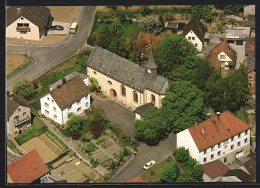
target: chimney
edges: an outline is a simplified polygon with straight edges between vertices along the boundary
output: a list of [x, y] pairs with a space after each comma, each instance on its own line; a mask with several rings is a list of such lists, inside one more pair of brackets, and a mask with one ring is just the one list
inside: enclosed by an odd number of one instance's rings
[[201, 131], [204, 135], [205, 131], [205, 127], [203, 125], [201, 128]]
[[17, 8], [17, 15], [20, 14], [21, 10], [21, 8]]
[[220, 116], [220, 112], [215, 113], [218, 115], [216, 116]]
[[207, 115], [206, 119], [210, 119], [211, 118], [211, 114], [209, 113], [207, 113]]
[[66, 82], [66, 78], [64, 78], [66, 77], [62, 78], [62, 84], [63, 86]]
[[59, 85], [57, 85], [57, 88], [60, 89], [62, 87]]

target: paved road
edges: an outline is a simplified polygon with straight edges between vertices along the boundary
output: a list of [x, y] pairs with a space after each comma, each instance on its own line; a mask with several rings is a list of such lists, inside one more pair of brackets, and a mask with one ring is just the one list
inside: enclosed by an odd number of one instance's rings
[[96, 10], [95, 5], [90, 7], [80, 7], [79, 9], [78, 16], [74, 19], [79, 23], [79, 27], [75, 35], [70, 35], [68, 39], [58, 44], [50, 46], [44, 46], [25, 44], [23, 45], [19, 44], [7, 44], [7, 53], [27, 54], [32, 57], [33, 61], [35, 57], [35, 63], [33, 63], [28, 67], [11, 77], [7, 81], [7, 90], [11, 90], [13, 84], [17, 79], [26, 78], [31, 81], [35, 79], [44, 73], [48, 70], [61, 62], [72, 55], [77, 52], [77, 50], [84, 46], [86, 42], [88, 36], [90, 32]]
[[161, 161], [173, 153], [173, 151], [176, 147], [176, 135], [172, 132], [166, 140], [160, 142], [158, 146], [152, 147], [148, 146], [145, 144], [141, 144], [140, 148], [135, 157], [129, 164], [126, 168], [121, 171], [119, 175], [112, 180], [113, 183], [119, 183], [130, 178], [135, 177], [144, 173], [146, 171], [141, 167], [147, 162], [151, 160], [156, 160], [154, 161], [159, 162]]

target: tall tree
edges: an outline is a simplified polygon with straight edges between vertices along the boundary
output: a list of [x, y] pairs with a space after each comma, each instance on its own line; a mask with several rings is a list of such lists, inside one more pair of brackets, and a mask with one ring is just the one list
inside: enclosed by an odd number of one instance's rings
[[179, 147], [181, 148], [177, 148], [174, 153], [174, 156], [177, 161], [183, 163], [188, 161], [190, 156], [189, 151], [189, 149], [185, 149], [185, 147]]
[[170, 84], [169, 88], [167, 89], [165, 98], [162, 101], [162, 108], [163, 114], [166, 119], [168, 126], [173, 130], [177, 132], [181, 131], [194, 125], [195, 122], [201, 122], [204, 117], [204, 106], [202, 92], [196, 86], [192, 84], [188, 81], [177, 81]]
[[79, 131], [82, 127], [82, 121], [81, 117], [73, 113], [69, 113], [68, 116], [68, 121], [65, 123], [67, 124], [67, 128], [68, 128], [70, 132], [75, 132]]
[[184, 78], [189, 78], [192, 73], [192, 72], [196, 67], [196, 60], [197, 50], [193, 44], [187, 40], [184, 36], [178, 35], [166, 35], [159, 43], [155, 50], [154, 55], [155, 53], [155, 59], [158, 64], [159, 74], [161, 74], [172, 80], [180, 80]]
[[162, 172], [161, 171], [161, 176], [160, 181], [163, 183], [169, 183], [174, 182], [176, 181], [178, 176], [179, 176], [178, 170], [177, 170], [176, 166], [166, 166]]
[[203, 182], [203, 178], [202, 177], [204, 173], [204, 169], [203, 169], [202, 165], [198, 164], [194, 166], [191, 170], [191, 175], [195, 181], [196, 182]]
[[196, 5], [192, 7], [192, 15], [198, 18], [199, 19], [203, 19], [207, 22], [211, 22], [213, 18], [212, 11], [212, 6], [210, 5]]
[[106, 25], [101, 31], [99, 35], [98, 42], [97, 40], [97, 45], [101, 46], [103, 48], [108, 49], [109, 46], [111, 42], [111, 33], [108, 27]]
[[22, 96], [26, 99], [28, 100], [32, 98], [35, 93], [34, 88], [32, 82], [31, 82], [26, 79], [20, 80], [19, 78], [19, 80], [15, 82], [12, 88], [12, 91], [16, 94], [18, 94]]
[[159, 35], [163, 30], [164, 26], [162, 24], [159, 19], [156, 19], [152, 16], [147, 16], [145, 17], [140, 20], [138, 25], [141, 31], [151, 34], [155, 35]]

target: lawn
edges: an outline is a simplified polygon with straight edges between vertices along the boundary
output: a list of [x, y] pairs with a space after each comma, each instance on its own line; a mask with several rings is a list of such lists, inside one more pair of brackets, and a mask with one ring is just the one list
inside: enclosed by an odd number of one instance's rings
[[86, 120], [82, 120], [83, 125], [82, 128], [82, 133], [85, 134], [89, 132], [89, 126], [91, 122], [91, 120], [89, 119], [84, 119]]
[[[150, 182], [158, 182], [161, 176], [161, 173], [166, 166], [170, 166], [175, 164], [175, 162], [171, 156], [169, 156], [169, 157], [165, 159], [148, 170], [143, 174], [140, 176], [145, 180], [143, 181]], [[151, 175], [151, 172], [154, 172], [154, 175]]]
[[255, 107], [255, 105], [251, 105], [253, 106], [250, 106], [238, 112], [237, 113], [236, 115], [237, 117], [245, 122], [247, 121], [246, 118], [246, 112], [245, 111], [249, 109], [254, 109]]
[[14, 144], [8, 139], [7, 140], [7, 146], [12, 150], [16, 148]]
[[39, 119], [36, 116], [33, 120], [32, 125], [29, 129], [29, 130], [22, 134], [16, 137], [15, 139], [18, 144], [21, 145], [26, 142], [33, 138], [33, 137], [37, 137], [39, 136], [47, 130], [47, 128], [43, 122]]

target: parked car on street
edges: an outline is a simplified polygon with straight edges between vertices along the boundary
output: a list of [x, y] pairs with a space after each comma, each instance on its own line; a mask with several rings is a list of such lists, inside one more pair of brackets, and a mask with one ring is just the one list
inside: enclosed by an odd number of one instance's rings
[[64, 30], [64, 27], [60, 25], [53, 25], [55, 26], [51, 26], [51, 30]]
[[156, 164], [157, 163], [153, 160], [152, 160], [148, 162], [142, 167], [146, 170], [147, 170]]

